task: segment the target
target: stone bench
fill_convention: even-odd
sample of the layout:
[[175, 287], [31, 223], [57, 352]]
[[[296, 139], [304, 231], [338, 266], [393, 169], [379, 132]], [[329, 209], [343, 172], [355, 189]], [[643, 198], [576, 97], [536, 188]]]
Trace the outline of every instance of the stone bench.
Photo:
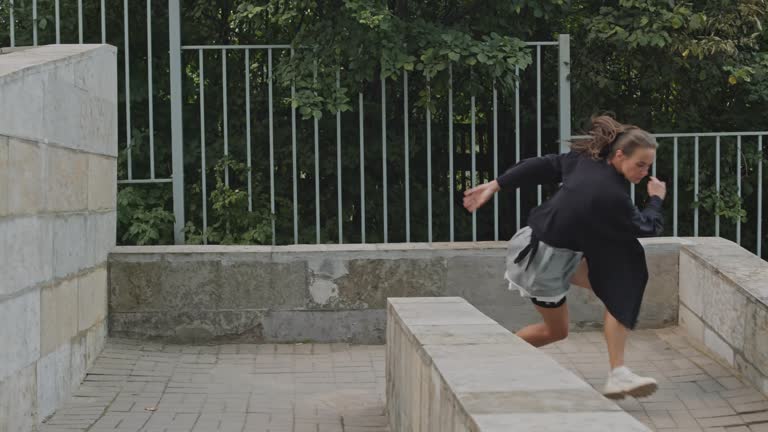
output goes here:
[[546, 354], [528, 344], [482, 313], [459, 296], [433, 298], [388, 298], [386, 364], [387, 405], [391, 431], [402, 432], [442, 432], [575, 431], [645, 431], [649, 429]]

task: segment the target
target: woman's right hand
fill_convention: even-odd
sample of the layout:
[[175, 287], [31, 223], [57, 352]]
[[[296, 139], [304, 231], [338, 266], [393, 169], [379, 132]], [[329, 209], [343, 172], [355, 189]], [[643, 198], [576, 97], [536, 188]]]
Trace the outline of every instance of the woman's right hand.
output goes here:
[[469, 212], [473, 212], [490, 200], [496, 192], [500, 190], [500, 186], [496, 180], [475, 187], [464, 192], [463, 205]]
[[659, 180], [655, 177], [651, 176], [647, 184], [648, 196], [658, 196], [663, 200], [666, 195], [666, 183]]

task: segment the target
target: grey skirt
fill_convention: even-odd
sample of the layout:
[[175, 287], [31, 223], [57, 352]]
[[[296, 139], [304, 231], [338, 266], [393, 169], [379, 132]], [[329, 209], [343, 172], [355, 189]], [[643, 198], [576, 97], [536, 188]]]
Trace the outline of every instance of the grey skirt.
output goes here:
[[528, 253], [520, 262], [515, 263], [516, 258], [531, 242], [532, 230], [528, 227], [524, 227], [516, 233], [508, 243], [505, 278], [509, 283], [509, 290], [518, 290], [521, 296], [547, 302], [557, 302], [565, 297], [570, 287], [570, 280], [577, 268], [584, 253], [568, 249], [552, 247], [539, 240], [538, 249]]

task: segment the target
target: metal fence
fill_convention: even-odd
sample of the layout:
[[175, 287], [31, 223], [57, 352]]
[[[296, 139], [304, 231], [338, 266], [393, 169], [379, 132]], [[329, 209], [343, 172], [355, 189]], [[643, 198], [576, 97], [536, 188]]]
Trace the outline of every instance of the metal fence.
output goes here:
[[[195, 67], [200, 75], [198, 83], [200, 166], [202, 178], [200, 203], [203, 232], [207, 229], [209, 206], [206, 173], [209, 169], [206, 138], [206, 86], [214, 84], [205, 79], [205, 53], [219, 52], [222, 73], [221, 101], [223, 155], [230, 156], [230, 136], [228, 128], [228, 54], [236, 51], [244, 57], [242, 76], [245, 88], [245, 159], [248, 169], [248, 210], [254, 210], [251, 175], [253, 158], [251, 89], [252, 69], [265, 57], [267, 104], [261, 107], [268, 117], [270, 214], [276, 214], [275, 148], [291, 144], [293, 243], [300, 243], [298, 209], [301, 198], [297, 185], [297, 127], [296, 110], [291, 108], [290, 142], [276, 142], [276, 127], [273, 115], [276, 104], [273, 95], [273, 54], [292, 51], [290, 45], [184, 45], [182, 41], [179, 0], [168, 0], [169, 75], [170, 79], [169, 117], [160, 120], [171, 125], [170, 142], [155, 143], [155, 98], [157, 91], [153, 86], [153, 17], [152, 0], [146, 0], [146, 50], [133, 58], [146, 58], [149, 175], [141, 179], [134, 175], [131, 96], [131, 63], [128, 0], [123, 0], [122, 54], [124, 79], [122, 115], [125, 123], [120, 145], [125, 150], [126, 174], [119, 184], [173, 183], [174, 231], [176, 242], [183, 243], [185, 220], [184, 147], [183, 124], [196, 119], [183, 118], [183, 81], [188, 67]], [[750, 214], [755, 231], [755, 253], [762, 255], [762, 143], [768, 132], [723, 132], [656, 134], [661, 144], [658, 163], [652, 167], [655, 175], [659, 164], [665, 177], [671, 181], [672, 235], [699, 235], [700, 211], [696, 206], [692, 215], [680, 215], [681, 196], [698, 203], [700, 196], [700, 149], [714, 153], [714, 188], [719, 193], [723, 184], [735, 183], [738, 199], [742, 198], [742, 173], [746, 168], [756, 170], [755, 184], [749, 186], [756, 189], [755, 214]], [[383, 242], [390, 242], [390, 226], [405, 224], [405, 242], [411, 242], [412, 204], [411, 190], [412, 166], [405, 157], [404, 220], [391, 221], [388, 206], [393, 198], [388, 186], [388, 132], [398, 129], [403, 135], [403, 153], [408, 156], [412, 128], [423, 128], [426, 136], [426, 178], [432, 180], [433, 120], [428, 107], [420, 118], [425, 123], [416, 125], [409, 116], [415, 110], [409, 99], [409, 75], [404, 73], [401, 80], [381, 80], [379, 94], [358, 94], [356, 111], [359, 133], [355, 145], [360, 157], [359, 185], [360, 241], [366, 243], [366, 190], [365, 155], [374, 147], [363, 132], [374, 125], [364, 121], [364, 105], [374, 99], [380, 104], [381, 154], [381, 180], [375, 189], [380, 190], [383, 205], [381, 211]], [[542, 111], [542, 59], [544, 50], [557, 49], [557, 104], [555, 121], [558, 131], [556, 137], [562, 151], [572, 132], [569, 76], [570, 44], [569, 35], [560, 35], [556, 41], [528, 42], [534, 61], [533, 82], [521, 82], [508, 106], [502, 108], [496, 89], [487, 97], [491, 100], [488, 125], [492, 148], [486, 152], [493, 162], [485, 178], [498, 175], [500, 147], [514, 152], [514, 162], [525, 156], [521, 152], [520, 86], [528, 86], [534, 100], [536, 155], [557, 150], [543, 148], [543, 120], [553, 122]], [[433, 183], [427, 182], [426, 215], [427, 241], [433, 242], [433, 220], [436, 216], [448, 219], [449, 235], [442, 240], [454, 241], [457, 174], [454, 114], [453, 70], [451, 74], [447, 106], [447, 141], [433, 144], [447, 147], [448, 165], [445, 177], [449, 190], [445, 203], [447, 211], [433, 209]], [[335, 177], [338, 244], [344, 241], [342, 218], [343, 191], [351, 179], [342, 175], [342, 155], [349, 147], [350, 137], [342, 137], [342, 114], [336, 112], [336, 155], [323, 155], [319, 152], [318, 119], [313, 120], [314, 170], [318, 172], [321, 161], [335, 156], [337, 171]], [[476, 163], [478, 145], [476, 96], [471, 96], [469, 103], [469, 159], [468, 188], [481, 180]], [[100, 40], [84, 37], [83, 0], [77, 0], [77, 42], [108, 42], [104, 0], [100, 0]], [[402, 92], [402, 124], [393, 123], [387, 118], [388, 88], [398, 87]], [[321, 224], [330, 217], [321, 211], [321, 178], [314, 176], [315, 242], [321, 243]], [[156, 176], [156, 149], [158, 145], [171, 147], [173, 176]], [[722, 146], [734, 157], [736, 166], [728, 169], [736, 175], [721, 180]], [[10, 46], [15, 47], [18, 39], [13, 0], [9, 2]], [[62, 41], [60, 0], [54, 0], [55, 44]], [[500, 239], [500, 208], [498, 196], [493, 203], [493, 239]], [[521, 191], [515, 193], [514, 217], [516, 229], [523, 223]], [[499, 142], [499, 123], [514, 122], [514, 134], [504, 142]], [[679, 164], [681, 151], [693, 154], [693, 166], [686, 166], [682, 175]], [[681, 175], [693, 176], [692, 191], [679, 191]], [[734, 223], [734, 240], [742, 244], [742, 222]], [[477, 214], [472, 214], [471, 241], [477, 241]], [[32, 0], [32, 21], [38, 23], [38, 1]], [[715, 236], [721, 235], [721, 218], [715, 211]], [[542, 187], [537, 187], [535, 203], [539, 203], [547, 196]], [[38, 45], [38, 24], [32, 27], [32, 45]], [[744, 156], [746, 148], [755, 155], [749, 167]], [[513, 112], [513, 118], [499, 119], [499, 112]], [[272, 243], [276, 243], [275, 222], [272, 218]], [[196, 53], [196, 62], [182, 62]], [[225, 180], [229, 185], [229, 172], [225, 170]]]

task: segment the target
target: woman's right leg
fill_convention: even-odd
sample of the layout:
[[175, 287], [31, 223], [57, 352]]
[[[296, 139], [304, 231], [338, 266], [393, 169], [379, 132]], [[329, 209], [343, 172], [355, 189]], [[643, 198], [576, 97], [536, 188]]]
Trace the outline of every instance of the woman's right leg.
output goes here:
[[534, 305], [543, 318], [543, 322], [527, 326], [518, 331], [516, 335], [537, 348], [566, 338], [568, 334], [569, 324], [569, 319], [567, 303], [564, 303], [559, 306], [554, 308]]

